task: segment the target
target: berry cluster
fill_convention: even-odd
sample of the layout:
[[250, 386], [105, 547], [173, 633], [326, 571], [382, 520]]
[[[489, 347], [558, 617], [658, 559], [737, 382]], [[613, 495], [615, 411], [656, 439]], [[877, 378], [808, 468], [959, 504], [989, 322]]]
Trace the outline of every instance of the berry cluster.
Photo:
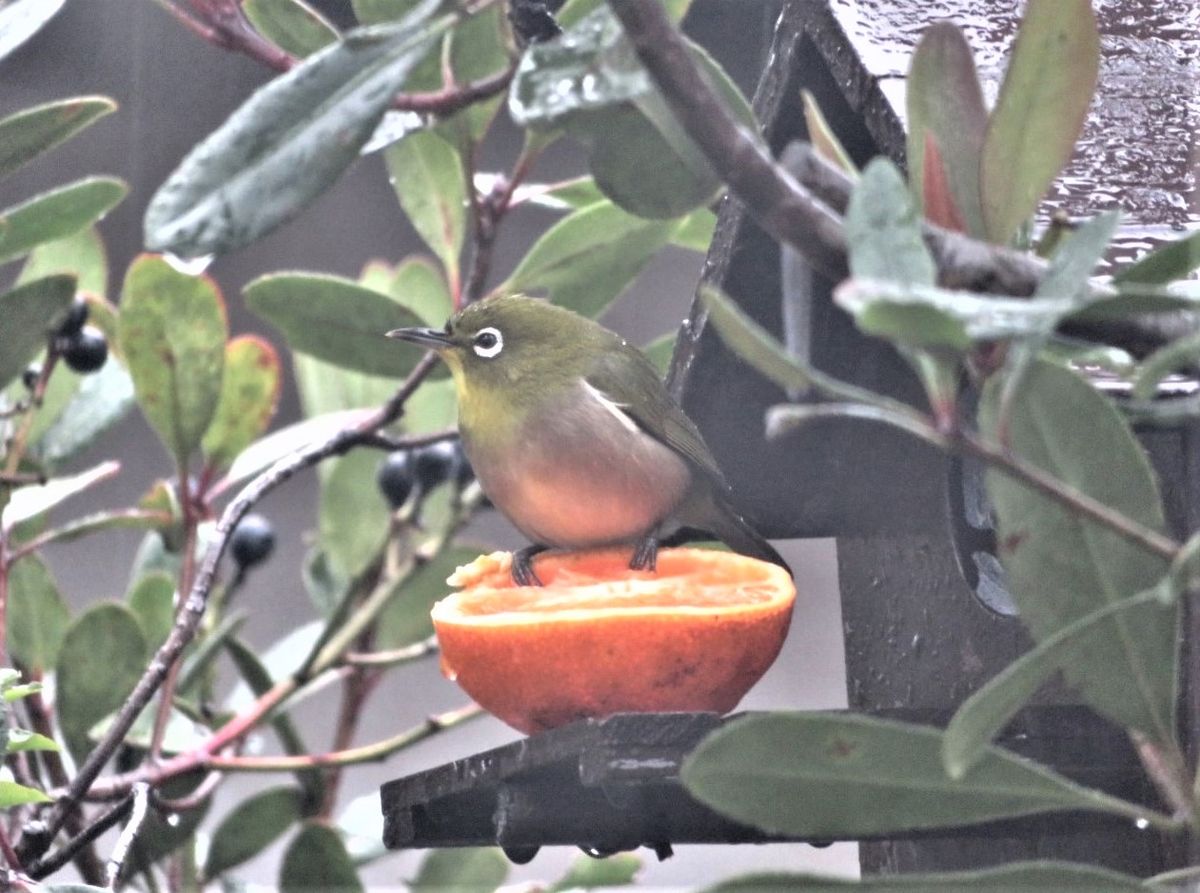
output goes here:
[[388, 455], [380, 465], [377, 475], [378, 486], [392, 508], [399, 509], [414, 495], [418, 500], [444, 482], [451, 481], [460, 489], [470, 482], [474, 474], [458, 440], [442, 441], [412, 450], [398, 450]]

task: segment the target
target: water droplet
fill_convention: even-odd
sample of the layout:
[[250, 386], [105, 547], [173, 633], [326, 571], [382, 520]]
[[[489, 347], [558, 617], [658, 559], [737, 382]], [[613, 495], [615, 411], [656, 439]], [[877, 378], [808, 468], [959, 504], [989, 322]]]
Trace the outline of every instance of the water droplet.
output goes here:
[[170, 252], [164, 253], [164, 258], [169, 265], [179, 273], [190, 276], [198, 276], [206, 271], [214, 259], [214, 255], [206, 255], [190, 258], [183, 258]]
[[1146, 830], [1149, 828], [1150, 824], [1149, 820], [1145, 818], [1138, 818], [1135, 822], [1135, 827], [1139, 830]]
[[426, 126], [426, 118], [420, 114], [410, 111], [388, 110], [380, 121], [372, 135], [360, 150], [360, 155], [367, 155], [380, 150], [398, 141], [409, 134]]
[[172, 813], [166, 817], [166, 821], [169, 826], [173, 828], [179, 826], [181, 820], [179, 815], [176, 813]]

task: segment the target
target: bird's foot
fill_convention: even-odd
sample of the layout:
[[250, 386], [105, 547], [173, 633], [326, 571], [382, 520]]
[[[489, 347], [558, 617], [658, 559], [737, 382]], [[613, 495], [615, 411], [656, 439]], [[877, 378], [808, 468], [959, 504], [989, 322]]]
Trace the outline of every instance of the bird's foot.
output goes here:
[[656, 565], [659, 542], [656, 536], [650, 534], [638, 541], [629, 565], [631, 570], [648, 570], [652, 572], [656, 570]]
[[540, 586], [544, 585], [533, 569], [532, 561], [533, 557], [545, 551], [548, 547], [539, 545], [531, 545], [512, 552], [511, 571], [512, 580], [519, 586]]

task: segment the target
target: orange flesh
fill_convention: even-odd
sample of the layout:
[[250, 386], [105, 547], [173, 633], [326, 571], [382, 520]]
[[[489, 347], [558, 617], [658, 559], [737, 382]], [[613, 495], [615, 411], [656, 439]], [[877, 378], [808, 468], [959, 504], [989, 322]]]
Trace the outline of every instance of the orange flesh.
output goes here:
[[536, 558], [534, 566], [545, 587], [517, 587], [510, 579], [510, 555], [496, 552], [459, 569], [448, 581], [465, 589], [440, 601], [431, 612], [442, 649], [443, 670], [484, 707], [521, 731], [535, 732], [583, 717], [628, 711], [731, 710], [773, 661], [786, 635], [796, 590], [786, 572], [770, 564], [730, 553], [687, 548], [660, 551], [658, 572], [630, 571], [628, 550], [612, 549], [595, 552], [556, 554]]

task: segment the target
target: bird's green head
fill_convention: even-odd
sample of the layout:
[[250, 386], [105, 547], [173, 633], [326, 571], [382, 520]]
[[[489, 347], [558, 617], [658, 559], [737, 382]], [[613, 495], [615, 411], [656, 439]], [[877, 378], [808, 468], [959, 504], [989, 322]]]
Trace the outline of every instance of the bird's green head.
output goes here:
[[538, 299], [517, 295], [500, 295], [472, 303], [451, 317], [443, 329], [405, 328], [387, 332], [388, 336], [435, 350], [448, 365], [456, 383], [459, 399], [465, 410], [467, 402], [487, 394], [492, 400], [501, 397], [517, 402], [558, 385], [570, 386], [581, 358], [599, 347], [611, 333], [573, 312]]

